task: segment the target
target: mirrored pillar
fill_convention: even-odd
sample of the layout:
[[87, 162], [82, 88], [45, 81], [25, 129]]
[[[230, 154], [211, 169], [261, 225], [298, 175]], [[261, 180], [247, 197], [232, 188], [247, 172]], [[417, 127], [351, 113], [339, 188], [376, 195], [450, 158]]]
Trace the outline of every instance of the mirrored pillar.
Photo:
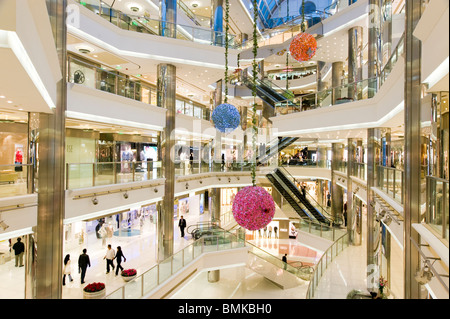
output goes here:
[[[372, 188], [376, 186], [377, 177], [376, 172], [376, 168], [381, 162], [381, 130], [377, 128], [369, 128], [367, 135], [367, 233], [367, 278], [373, 278], [373, 271], [378, 272], [380, 263], [379, 264], [380, 235], [380, 229], [379, 222], [376, 221], [375, 200], [374, 194]], [[376, 291], [379, 289], [373, 286], [376, 286], [378, 278], [374, 278], [375, 282], [367, 281], [369, 291]]]
[[[381, 25], [380, 21], [381, 15], [381, 9], [380, 0], [369, 0], [369, 8], [368, 49], [368, 77], [369, 79], [378, 77], [380, 73], [381, 63], [381, 34], [380, 29]], [[368, 98], [374, 97], [377, 87], [376, 81], [369, 81]]]
[[224, 45], [225, 41], [225, 37], [223, 27], [224, 15], [223, 4], [224, 0], [212, 0], [211, 3], [212, 7], [211, 22], [210, 26], [211, 25], [213, 29], [213, 42], [217, 45]]
[[316, 79], [317, 85], [317, 91], [319, 92], [324, 90], [325, 88], [325, 83], [323, 82], [323, 78], [322, 69], [325, 67], [326, 63], [322, 61], [317, 61]]
[[[62, 293], [62, 273], [63, 247], [63, 226], [65, 199], [64, 169], [65, 153], [65, 113], [67, 105], [67, 85], [64, 75], [56, 84], [56, 94], [55, 109], [50, 113], [39, 113], [39, 136], [37, 140], [38, 146], [39, 167], [38, 172], [39, 180], [38, 191], [37, 224], [33, 240], [29, 240], [30, 247], [38, 247], [37, 251], [33, 254], [36, 258], [34, 272], [26, 269], [26, 274], [34, 277], [25, 281], [32, 286], [26, 288], [26, 298], [45, 299], [61, 299]], [[47, 0], [46, 4], [62, 74], [66, 75], [67, 48], [66, 0]], [[26, 256], [31, 256], [29, 251]]]
[[421, 267], [419, 254], [412, 241], [420, 245], [420, 236], [411, 225], [421, 222], [421, 188], [422, 184], [421, 175], [421, 41], [414, 36], [413, 32], [420, 19], [422, 11], [422, 0], [407, 0], [405, 4], [405, 39], [404, 37], [405, 57], [404, 88], [404, 107], [405, 143], [404, 158], [405, 162], [404, 175], [404, 228], [405, 244], [404, 248], [405, 268], [405, 289], [404, 293], [405, 299], [420, 299], [420, 287], [415, 278], [416, 271]]
[[357, 152], [356, 152], [359, 139], [350, 138], [348, 139], [347, 154], [347, 217], [347, 230], [349, 234], [349, 240], [352, 245], [361, 245], [361, 238], [357, 231], [357, 216], [355, 213], [355, 208], [353, 205], [354, 194], [353, 183], [351, 176], [355, 176], [355, 165], [357, 161]]
[[333, 101], [333, 104], [335, 104], [336, 100], [340, 98], [341, 98], [341, 90], [337, 89], [342, 83], [342, 79], [344, 70], [343, 69], [344, 63], [342, 62], [333, 62], [332, 65], [332, 83], [333, 93], [332, 97]]
[[344, 162], [343, 163], [344, 155], [344, 144], [340, 143], [332, 143], [332, 151], [331, 174], [331, 213], [334, 220], [340, 220], [342, 216], [343, 208], [343, 191], [342, 187], [337, 184], [335, 175], [333, 171], [339, 171], [342, 166], [343, 168]]
[[160, 24], [159, 28], [160, 36], [168, 37], [172, 38], [176, 38], [177, 26], [177, 0], [160, 0]]
[[162, 108], [166, 109], [166, 115], [165, 126], [160, 136], [161, 159], [163, 163], [162, 168], [162, 173], [165, 180], [165, 189], [163, 201], [161, 207], [160, 217], [158, 221], [158, 260], [163, 260], [173, 254], [174, 224], [173, 217], [174, 213], [175, 173], [174, 157], [175, 135], [175, 122], [176, 82], [176, 67], [169, 64], [159, 64], [157, 67], [157, 105]]
[[[352, 28], [348, 30], [348, 84], [349, 82], [348, 91], [348, 97], [355, 101], [361, 99], [362, 95], [362, 89], [360, 84], [354, 83], [362, 80], [362, 76], [363, 42], [363, 28], [359, 26]], [[349, 85], [353, 83], [355, 85]]]

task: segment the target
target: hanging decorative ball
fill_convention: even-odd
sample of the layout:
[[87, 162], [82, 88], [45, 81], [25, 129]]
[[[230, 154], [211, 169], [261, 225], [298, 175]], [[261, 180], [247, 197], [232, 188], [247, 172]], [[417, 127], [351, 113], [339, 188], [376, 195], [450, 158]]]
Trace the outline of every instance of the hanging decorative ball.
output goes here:
[[214, 125], [220, 132], [225, 133], [230, 133], [238, 127], [240, 123], [240, 116], [239, 112], [236, 107], [230, 104], [223, 103], [216, 107], [212, 113], [211, 117], [213, 121]]
[[317, 48], [317, 43], [315, 37], [307, 33], [300, 33], [294, 37], [294, 38], [291, 42], [289, 50], [292, 57], [296, 60], [300, 62], [309, 60], [315, 55]]
[[241, 189], [236, 195], [232, 205], [232, 210], [235, 221], [242, 227], [248, 230], [258, 230], [267, 226], [273, 218], [275, 213], [275, 204], [272, 197], [264, 188], [257, 186], [248, 186]]

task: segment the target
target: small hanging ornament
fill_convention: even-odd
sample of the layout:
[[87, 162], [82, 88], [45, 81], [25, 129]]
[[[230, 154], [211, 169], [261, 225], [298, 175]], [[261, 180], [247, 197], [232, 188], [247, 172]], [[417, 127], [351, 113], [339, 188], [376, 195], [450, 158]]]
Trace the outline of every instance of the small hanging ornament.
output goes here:
[[271, 195], [264, 188], [257, 186], [248, 186], [241, 189], [236, 195], [232, 205], [233, 216], [236, 222], [242, 227], [252, 231], [261, 229], [267, 226], [272, 220], [275, 213], [275, 204]]

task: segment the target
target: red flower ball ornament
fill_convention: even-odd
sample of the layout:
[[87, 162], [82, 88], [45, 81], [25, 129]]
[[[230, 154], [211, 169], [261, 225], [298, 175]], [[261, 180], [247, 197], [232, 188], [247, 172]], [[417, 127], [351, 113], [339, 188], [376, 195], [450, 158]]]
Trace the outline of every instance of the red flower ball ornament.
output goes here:
[[232, 210], [234, 218], [240, 226], [248, 230], [258, 230], [263, 228], [269, 224], [273, 218], [275, 213], [275, 204], [272, 197], [264, 188], [257, 186], [247, 186], [239, 191], [236, 195], [232, 205]]
[[289, 50], [292, 57], [296, 60], [300, 62], [309, 60], [315, 55], [317, 48], [317, 42], [315, 38], [311, 35], [307, 33], [301, 33], [296, 35], [291, 42]]

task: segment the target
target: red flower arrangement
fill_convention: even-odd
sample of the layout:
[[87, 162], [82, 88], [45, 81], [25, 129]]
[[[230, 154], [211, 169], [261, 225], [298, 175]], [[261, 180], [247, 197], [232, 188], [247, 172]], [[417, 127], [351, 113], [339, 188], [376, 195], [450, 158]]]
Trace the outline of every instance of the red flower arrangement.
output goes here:
[[122, 276], [127, 277], [135, 276], [137, 273], [136, 269], [125, 269], [127, 270], [123, 270], [121, 273]]
[[88, 284], [83, 290], [86, 292], [91, 292], [91, 293], [100, 291], [104, 289], [105, 289], [105, 284], [100, 282], [93, 282], [95, 283]]
[[307, 33], [301, 33], [294, 37], [294, 38], [291, 42], [289, 49], [291, 55], [295, 60], [300, 61], [307, 61], [311, 59], [315, 55], [317, 48], [317, 43], [315, 37]]

